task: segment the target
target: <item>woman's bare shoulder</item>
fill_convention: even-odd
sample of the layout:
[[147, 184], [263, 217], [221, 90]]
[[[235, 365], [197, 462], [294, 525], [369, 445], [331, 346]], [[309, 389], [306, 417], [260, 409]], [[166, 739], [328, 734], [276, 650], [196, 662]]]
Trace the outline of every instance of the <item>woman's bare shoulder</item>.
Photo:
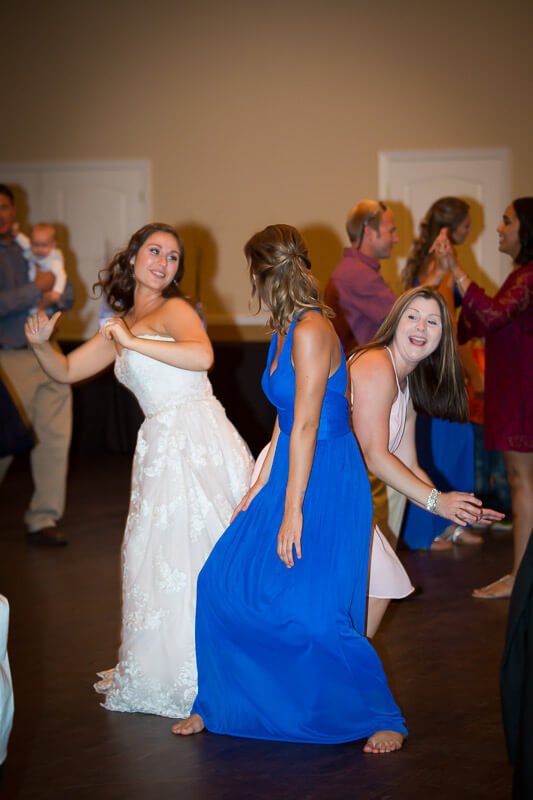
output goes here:
[[390, 357], [385, 348], [376, 348], [364, 352], [350, 359], [349, 364], [349, 374], [353, 383], [360, 386], [368, 384], [373, 390], [381, 392], [396, 392], [397, 388], [394, 371]]
[[387, 374], [390, 372], [394, 373], [390, 357], [385, 347], [379, 347], [360, 352], [353, 354], [349, 360], [349, 369], [355, 373], [362, 372], [371, 372], [377, 370], [382, 370]]

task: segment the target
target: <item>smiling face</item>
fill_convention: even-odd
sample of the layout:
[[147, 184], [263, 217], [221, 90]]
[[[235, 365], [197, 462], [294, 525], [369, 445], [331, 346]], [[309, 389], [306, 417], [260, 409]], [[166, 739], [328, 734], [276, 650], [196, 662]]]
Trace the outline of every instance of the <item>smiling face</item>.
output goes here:
[[161, 231], [157, 231], [149, 236], [141, 246], [131, 263], [134, 269], [134, 274], [137, 285], [143, 285], [153, 290], [161, 292], [170, 285], [177, 273], [180, 257], [180, 247], [175, 237], [168, 233]]
[[442, 338], [442, 319], [440, 309], [436, 299], [419, 296], [413, 298], [405, 309], [398, 323], [393, 341], [396, 352], [408, 363], [414, 366], [436, 350]]
[[521, 247], [519, 233], [520, 224], [512, 203], [504, 211], [502, 222], [501, 222], [497, 229], [499, 240], [499, 251], [511, 256], [515, 260], [519, 255]]

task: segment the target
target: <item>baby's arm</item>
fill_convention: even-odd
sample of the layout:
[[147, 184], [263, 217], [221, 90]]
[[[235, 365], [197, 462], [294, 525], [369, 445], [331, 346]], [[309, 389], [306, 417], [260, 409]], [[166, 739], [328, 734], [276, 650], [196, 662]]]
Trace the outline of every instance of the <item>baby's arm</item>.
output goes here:
[[31, 251], [31, 246], [29, 238], [24, 234], [18, 230], [14, 237], [16, 244], [23, 250], [23, 254], [26, 259], [31, 259], [32, 254]]
[[46, 267], [54, 274], [55, 282], [52, 291], [61, 296], [65, 288], [67, 279], [62, 252], [58, 249], [54, 249], [50, 254], [46, 261]]

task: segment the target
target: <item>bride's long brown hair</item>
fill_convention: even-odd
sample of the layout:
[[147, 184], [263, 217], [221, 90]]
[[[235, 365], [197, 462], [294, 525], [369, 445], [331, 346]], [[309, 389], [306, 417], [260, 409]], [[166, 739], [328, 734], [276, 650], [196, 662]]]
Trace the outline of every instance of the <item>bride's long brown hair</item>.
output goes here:
[[164, 298], [177, 297], [183, 297], [179, 284], [182, 278], [184, 269], [184, 258], [183, 245], [177, 231], [170, 225], [156, 222], [147, 224], [134, 233], [129, 240], [127, 247], [117, 253], [107, 267], [99, 272], [99, 280], [91, 287], [97, 296], [104, 294], [107, 304], [115, 311], [119, 313], [125, 313], [133, 307], [135, 283], [134, 272], [132, 264], [139, 250], [149, 237], [159, 231], [173, 236], [176, 241], [179, 254], [178, 268], [174, 279], [171, 284], [164, 289], [162, 294]]

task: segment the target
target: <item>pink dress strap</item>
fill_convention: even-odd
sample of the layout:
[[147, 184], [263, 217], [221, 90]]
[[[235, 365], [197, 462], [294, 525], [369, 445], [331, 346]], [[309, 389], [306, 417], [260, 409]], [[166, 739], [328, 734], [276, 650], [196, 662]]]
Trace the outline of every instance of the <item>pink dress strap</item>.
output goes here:
[[391, 407], [389, 422], [389, 442], [388, 446], [389, 452], [394, 453], [399, 446], [403, 436], [409, 399], [409, 383], [407, 378], [406, 390], [402, 392], [399, 382], [394, 358], [392, 352], [389, 347], [385, 346], [385, 348], [389, 354], [393, 367], [397, 385], [398, 393]]

